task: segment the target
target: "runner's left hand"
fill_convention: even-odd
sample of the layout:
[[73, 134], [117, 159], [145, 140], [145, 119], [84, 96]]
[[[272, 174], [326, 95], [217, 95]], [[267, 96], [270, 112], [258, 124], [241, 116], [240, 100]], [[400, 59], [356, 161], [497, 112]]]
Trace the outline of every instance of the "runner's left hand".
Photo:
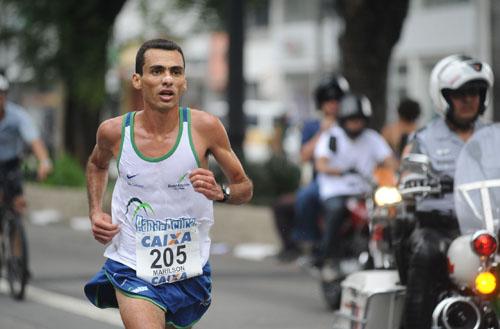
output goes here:
[[201, 193], [206, 197], [211, 200], [222, 200], [224, 196], [220, 186], [216, 181], [213, 173], [209, 170], [202, 168], [197, 168], [190, 173], [189, 178], [193, 187], [195, 191]]

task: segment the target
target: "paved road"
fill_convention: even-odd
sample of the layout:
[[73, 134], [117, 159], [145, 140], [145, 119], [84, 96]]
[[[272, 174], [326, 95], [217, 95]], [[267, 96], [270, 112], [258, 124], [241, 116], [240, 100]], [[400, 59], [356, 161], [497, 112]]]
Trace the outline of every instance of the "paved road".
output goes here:
[[[83, 283], [95, 273], [102, 263], [102, 248], [94, 241], [86, 230], [74, 230], [68, 221], [63, 221], [42, 226], [29, 223], [27, 228], [30, 241], [31, 259], [33, 277], [27, 300], [23, 302], [15, 302], [6, 296], [5, 289], [0, 283], [0, 328], [12, 329], [69, 328], [79, 329], [88, 328], [99, 329], [122, 328], [117, 312], [109, 310], [102, 313], [85, 301], [82, 290]], [[213, 304], [209, 311], [196, 328], [209, 329], [237, 328], [242, 329], [269, 328], [285, 329], [304, 328], [331, 328], [332, 314], [325, 309], [319, 294], [317, 283], [294, 265], [280, 265], [270, 257], [257, 261], [238, 258], [231, 252], [233, 246], [229, 243], [217, 247], [221, 255], [212, 255], [213, 281]]]

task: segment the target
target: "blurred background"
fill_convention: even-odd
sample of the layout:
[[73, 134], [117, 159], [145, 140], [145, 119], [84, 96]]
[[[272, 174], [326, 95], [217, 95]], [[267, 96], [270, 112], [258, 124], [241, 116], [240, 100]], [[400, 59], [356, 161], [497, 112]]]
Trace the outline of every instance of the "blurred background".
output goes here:
[[[64, 219], [76, 230], [88, 230], [82, 235], [32, 226], [29, 230], [33, 250], [34, 284], [81, 298], [81, 291], [54, 285], [56, 281], [81, 286], [97, 269], [101, 260], [87, 263], [88, 258], [102, 251], [89, 235], [85, 193], [84, 165], [95, 143], [96, 130], [102, 120], [141, 108], [141, 96], [132, 88], [131, 81], [137, 49], [145, 40], [159, 37], [171, 39], [180, 44], [185, 54], [188, 89], [181, 104], [210, 112], [220, 117], [227, 129], [233, 148], [245, 163], [245, 167], [255, 186], [253, 205], [248, 208], [216, 207], [216, 215], [224, 224], [215, 225], [213, 235], [215, 253], [225, 254], [229, 246], [240, 242], [278, 244], [269, 207], [279, 196], [295, 190], [311, 176], [299, 156], [301, 129], [306, 120], [319, 115], [315, 108], [313, 92], [319, 81], [330, 74], [339, 73], [346, 77], [354, 91], [366, 94], [372, 102], [374, 116], [371, 124], [375, 130], [396, 119], [398, 102], [407, 97], [417, 100], [422, 108], [420, 126], [433, 117], [434, 113], [428, 91], [429, 74], [434, 64], [443, 57], [455, 53], [467, 54], [490, 63], [494, 72], [500, 72], [500, 2], [490, 0], [202, 0], [0, 0], [0, 69], [12, 84], [7, 98], [25, 107], [38, 125], [54, 162], [54, 171], [42, 187], [29, 183], [26, 191], [32, 212], [31, 222], [42, 225]], [[283, 285], [280, 296], [289, 302], [305, 297], [287, 295], [309, 289], [302, 276], [294, 270], [273, 269], [264, 276], [265, 267], [253, 264], [250, 271], [256, 276], [277, 284], [257, 291], [263, 294]], [[246, 273], [238, 277], [238, 269], [248, 266], [235, 262], [223, 278], [229, 281], [228, 308], [241, 284], [230, 279], [250, 280]], [[65, 256], [49, 241], [54, 234], [72, 237]], [[309, 327], [302, 303], [297, 305], [294, 321], [298, 328]], [[499, 121], [500, 97], [496, 97], [485, 115], [487, 119]], [[87, 260], [66, 267], [62, 276], [59, 260], [73, 258], [75, 253]], [[269, 323], [291, 316], [288, 308], [283, 307], [283, 316], [269, 314]], [[28, 156], [25, 165], [27, 173], [36, 169], [36, 161]], [[313, 311], [308, 313], [325, 325], [330, 319]], [[204, 327], [217, 327], [217, 315], [212, 315]], [[249, 328], [256, 328], [254, 317], [250, 316], [245, 321]], [[56, 253], [59, 258], [52, 263], [42, 257]], [[248, 302], [248, 309], [257, 312], [258, 303]], [[255, 288], [249, 288], [247, 297], [257, 294]], [[241, 315], [236, 327], [245, 328]], [[495, 82], [493, 95], [500, 88], [500, 84]], [[270, 305], [279, 304], [270, 297]], [[289, 322], [282, 328], [294, 328]], [[264, 248], [264, 254], [274, 251]]]
[[[396, 107], [401, 99], [408, 96], [418, 101], [423, 109], [422, 122], [428, 121], [434, 114], [428, 94], [428, 78], [430, 70], [438, 59], [452, 53], [468, 54], [491, 63], [495, 72], [500, 60], [500, 5], [491, 0], [386, 0], [382, 1], [300, 0], [197, 1], [191, 0], [115, 0], [103, 2], [98, 0], [79, 1], [73, 0], [0, 0], [0, 67], [13, 85], [8, 98], [26, 107], [39, 125], [54, 159], [84, 165], [95, 140], [96, 127], [102, 119], [140, 108], [140, 95], [133, 90], [130, 82], [137, 47], [146, 39], [160, 37], [173, 39], [183, 47], [186, 56], [189, 87], [182, 104], [217, 114], [226, 124], [234, 150], [250, 164], [264, 164], [280, 148], [292, 163], [298, 163], [301, 122], [316, 114], [312, 93], [319, 80], [329, 73], [342, 73], [351, 84], [352, 89], [368, 95], [374, 107], [374, 129], [396, 118]], [[279, 187], [256, 187], [264, 193], [281, 192]], [[487, 115], [491, 119], [497, 119], [490, 110]], [[276, 129], [281, 124], [281, 129], [277, 137]]]

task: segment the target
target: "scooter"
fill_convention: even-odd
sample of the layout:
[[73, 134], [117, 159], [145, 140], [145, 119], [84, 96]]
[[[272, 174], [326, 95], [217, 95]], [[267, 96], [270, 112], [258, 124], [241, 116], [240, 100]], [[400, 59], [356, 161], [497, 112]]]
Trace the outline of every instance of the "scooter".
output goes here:
[[[433, 311], [432, 329], [499, 329], [499, 322], [493, 307], [497, 294], [498, 270], [498, 255], [497, 251], [500, 216], [500, 169], [498, 165], [500, 158], [497, 151], [500, 147], [500, 125], [493, 137], [474, 136], [464, 148], [458, 160], [455, 181], [455, 203], [461, 231], [461, 235], [452, 242], [448, 250], [449, 273], [453, 285], [440, 296], [440, 301]], [[342, 295], [341, 306], [334, 316], [334, 329], [340, 329], [400, 329], [404, 305], [405, 288], [401, 283], [399, 272], [393, 269], [379, 269], [356, 272], [350, 275], [342, 282]], [[405, 161], [411, 172], [402, 182], [399, 191], [404, 199], [411, 200], [442, 192], [450, 187], [449, 180], [442, 181], [432, 170], [429, 159], [425, 156], [412, 154]], [[489, 156], [478, 156], [478, 152]]]

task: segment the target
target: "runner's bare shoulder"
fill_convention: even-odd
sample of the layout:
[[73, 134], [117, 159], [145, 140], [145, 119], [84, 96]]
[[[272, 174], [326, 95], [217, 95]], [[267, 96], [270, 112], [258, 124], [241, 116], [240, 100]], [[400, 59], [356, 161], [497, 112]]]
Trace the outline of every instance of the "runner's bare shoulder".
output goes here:
[[123, 115], [118, 117], [111, 118], [102, 122], [99, 127], [97, 133], [97, 141], [100, 145], [105, 146], [112, 149], [116, 147], [116, 146], [120, 144], [121, 138], [122, 124], [124, 119]]
[[191, 116], [192, 126], [195, 131], [199, 134], [203, 136], [207, 136], [216, 137], [220, 134], [225, 134], [225, 130], [223, 125], [218, 117], [212, 114], [199, 110], [191, 109]]

